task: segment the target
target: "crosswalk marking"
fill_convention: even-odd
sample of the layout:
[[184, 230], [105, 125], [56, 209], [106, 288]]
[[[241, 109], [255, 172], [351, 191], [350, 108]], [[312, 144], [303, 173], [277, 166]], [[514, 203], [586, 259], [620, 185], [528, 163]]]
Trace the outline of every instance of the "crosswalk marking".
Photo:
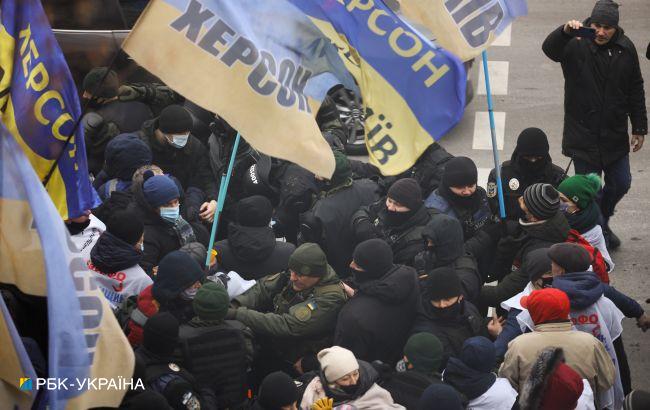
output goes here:
[[[475, 112], [475, 118], [472, 149], [481, 150], [492, 150], [491, 133], [488, 112]], [[494, 112], [495, 125], [496, 131], [497, 147], [500, 151], [503, 149], [506, 114], [505, 112]]]
[[491, 45], [494, 46], [502, 46], [506, 47], [511, 45], [511, 36], [512, 24], [507, 26], [504, 30]]
[[479, 167], [478, 170], [478, 185], [484, 188], [485, 189], [486, 188], [489, 175], [491, 168], [483, 168]]
[[[490, 76], [490, 83], [492, 95], [508, 95], [508, 85], [509, 63], [508, 61], [488, 61], [488, 68]], [[482, 67], [479, 71], [479, 77], [477, 91], [477, 95], [486, 95], [485, 76]]]

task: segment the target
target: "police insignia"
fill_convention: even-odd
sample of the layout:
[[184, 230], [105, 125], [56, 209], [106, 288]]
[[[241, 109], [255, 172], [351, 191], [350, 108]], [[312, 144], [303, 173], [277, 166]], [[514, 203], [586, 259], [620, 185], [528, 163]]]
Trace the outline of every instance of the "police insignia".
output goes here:
[[303, 306], [304, 307], [300, 307], [295, 310], [294, 315], [298, 320], [303, 322], [309, 320], [311, 317], [311, 312], [310, 308]]
[[489, 182], [487, 185], [487, 197], [492, 198], [493, 198], [496, 196], [497, 192], [497, 186], [495, 182]]
[[509, 186], [511, 190], [515, 191], [519, 189], [520, 184], [518, 180], [519, 179], [513, 178], [509, 181]]
[[180, 371], [180, 367], [177, 364], [173, 363], [169, 363], [168, 366], [171, 370], [175, 372], [179, 372]]

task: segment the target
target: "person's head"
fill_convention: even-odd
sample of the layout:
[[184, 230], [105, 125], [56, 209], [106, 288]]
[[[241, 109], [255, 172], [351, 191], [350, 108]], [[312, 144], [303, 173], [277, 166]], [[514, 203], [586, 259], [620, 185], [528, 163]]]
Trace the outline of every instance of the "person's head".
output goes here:
[[423, 205], [422, 192], [421, 187], [415, 179], [411, 178], [404, 178], [396, 181], [392, 184], [387, 193], [386, 202], [386, 206], [389, 212], [398, 213], [407, 213], [410, 211], [416, 211]]
[[548, 248], [542, 248], [531, 251], [527, 254], [523, 262], [522, 269], [527, 274], [531, 284], [533, 285], [534, 289], [540, 289], [552, 287], [553, 278], [551, 260], [548, 256]]
[[441, 182], [443, 186], [449, 189], [454, 195], [465, 198], [473, 195], [476, 191], [477, 187], [478, 173], [476, 165], [470, 158], [464, 157], [455, 157], [445, 163], [444, 169]]
[[595, 199], [602, 185], [600, 177], [596, 174], [592, 173], [587, 175], [578, 174], [570, 177], [561, 182], [557, 188], [560, 194], [561, 206], [567, 214], [571, 214], [587, 208]]
[[612, 39], [616, 32], [619, 21], [619, 6], [616, 2], [609, 0], [598, 0], [594, 6], [589, 21], [590, 27], [596, 30], [596, 35], [594, 42], [598, 45], [605, 45]]
[[137, 169], [143, 166], [151, 164], [152, 158], [152, 153], [148, 145], [135, 134], [120, 134], [108, 142], [105, 151], [105, 163], [104, 168], [109, 177], [116, 178], [126, 181], [131, 181], [133, 175]]
[[359, 369], [359, 365], [357, 359], [351, 351], [342, 347], [337, 346], [333, 346], [322, 350], [317, 354], [317, 358], [326, 381], [329, 386], [343, 388], [352, 386], [356, 386], [360, 376]]
[[454, 388], [447, 384], [441, 383], [434, 383], [425, 389], [420, 398], [417, 406], [417, 410], [429, 410], [433, 409], [448, 410], [460, 410], [464, 409], [459, 393]]
[[496, 368], [496, 350], [493, 342], [482, 336], [475, 336], [465, 340], [458, 358], [468, 367], [482, 373], [490, 373]]
[[465, 251], [464, 244], [463, 229], [461, 224], [456, 218], [443, 214], [434, 214], [423, 230], [422, 234], [428, 254], [427, 269], [431, 269], [440, 266], [446, 265], [454, 261], [459, 257], [463, 255]]
[[271, 203], [268, 198], [260, 195], [254, 195], [240, 200], [236, 206], [236, 220], [239, 225], [249, 227], [268, 227], [272, 218], [273, 208]]
[[179, 200], [180, 194], [176, 184], [168, 175], [154, 175], [151, 171], [146, 171], [144, 177], [144, 181], [142, 190], [145, 200], [151, 208], [155, 210], [163, 219], [169, 222], [176, 222], [180, 214], [180, 204]]
[[592, 263], [592, 258], [588, 251], [582, 246], [572, 243], [559, 243], [551, 246], [548, 250], [548, 256], [551, 261], [552, 272], [553, 276], [559, 276], [566, 273], [583, 272], [587, 271]]
[[228, 294], [224, 287], [212, 281], [206, 281], [198, 290], [192, 304], [194, 311], [200, 320], [205, 321], [211, 321], [220, 322], [225, 318], [230, 302]]
[[420, 373], [427, 374], [432, 374], [439, 371], [443, 356], [443, 347], [441, 341], [433, 334], [426, 332], [414, 333], [408, 340], [404, 348], [404, 359], [407, 364], [407, 369], [412, 369]]
[[523, 130], [518, 137], [516, 147], [513, 153], [513, 160], [524, 174], [537, 174], [543, 170], [550, 160], [548, 139], [546, 135], [541, 129], [532, 127]]
[[524, 213], [527, 222], [537, 222], [547, 220], [556, 215], [559, 210], [559, 193], [552, 185], [543, 183], [537, 183], [526, 188], [523, 195], [519, 199], [519, 204], [521, 209]]
[[293, 289], [298, 292], [310, 289], [318, 284], [322, 278], [333, 271], [327, 262], [326, 256], [318, 244], [312, 243], [305, 243], [296, 248], [289, 258], [288, 264], [288, 268]]
[[296, 385], [289, 375], [280, 371], [276, 371], [266, 376], [261, 383], [258, 393], [257, 404], [264, 410], [293, 410], [297, 409], [296, 403], [298, 398], [298, 390]]
[[538, 325], [549, 322], [565, 321], [569, 319], [570, 307], [569, 299], [566, 293], [558, 289], [552, 288], [546, 288], [539, 290], [535, 290], [527, 296], [522, 297], [520, 302], [522, 307], [527, 309], [535, 325]]
[[160, 167], [156, 165], [151, 164], [149, 165], [145, 165], [137, 169], [134, 173], [132, 177], [132, 184], [141, 186], [144, 182], [144, 175], [147, 171], [151, 171], [152, 175], [163, 175], [164, 173]]
[[178, 250], [171, 252], [163, 257], [159, 262], [157, 274], [154, 278], [154, 283], [152, 289], [152, 293], [155, 299], [162, 305], [175, 300], [184, 300], [189, 301], [193, 299], [201, 285], [204, 274], [199, 264], [187, 253]]
[[142, 249], [144, 238], [144, 226], [142, 222], [132, 210], [128, 209], [119, 209], [114, 212], [106, 222], [106, 231], [128, 244], [138, 251], [142, 251]]
[[183, 107], [179, 105], [170, 105], [162, 110], [157, 122], [157, 136], [162, 139], [171, 146], [178, 149], [182, 149], [187, 144], [193, 125], [193, 120], [191, 114]]
[[442, 267], [433, 270], [429, 275], [427, 282], [427, 288], [425, 294], [434, 310], [440, 313], [445, 312], [449, 312], [458, 313], [458, 307], [463, 299], [461, 282], [457, 274], [454, 269], [447, 267]]
[[111, 70], [109, 72], [107, 67], [96, 67], [89, 71], [84, 78], [82, 84], [82, 89], [83, 91], [82, 98], [92, 100], [98, 103], [108, 100], [113, 100], [118, 96], [119, 80], [117, 74]]
[[353, 255], [353, 259], [350, 265], [355, 281], [358, 283], [380, 278], [386, 274], [393, 266], [393, 253], [391, 247], [382, 239], [369, 239], [357, 245], [354, 250]]
[[147, 319], [143, 329], [143, 346], [151, 352], [161, 357], [170, 357], [173, 353], [178, 343], [179, 327], [179, 322], [170, 312], [160, 312]]
[[[333, 154], [335, 162], [335, 168], [332, 176], [328, 182], [327, 186], [328, 185], [331, 187], [337, 186], [344, 183], [350, 179], [352, 175], [352, 170], [350, 162], [346, 155], [338, 150], [333, 150]], [[316, 177], [320, 180], [325, 180], [322, 178]]]

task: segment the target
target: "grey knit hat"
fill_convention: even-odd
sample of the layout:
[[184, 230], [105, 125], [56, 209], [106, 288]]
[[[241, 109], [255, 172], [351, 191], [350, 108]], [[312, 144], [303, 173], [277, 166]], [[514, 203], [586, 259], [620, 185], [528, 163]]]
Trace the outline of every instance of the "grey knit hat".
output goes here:
[[619, 20], [619, 12], [618, 8], [619, 6], [617, 3], [610, 0], [598, 0], [595, 5], [592, 11], [590, 18], [591, 22], [598, 23], [614, 27], [618, 26]]
[[523, 198], [525, 204], [529, 212], [535, 217], [540, 220], [546, 220], [551, 218], [558, 212], [560, 200], [558, 191], [551, 184], [537, 183], [530, 186], [524, 191]]

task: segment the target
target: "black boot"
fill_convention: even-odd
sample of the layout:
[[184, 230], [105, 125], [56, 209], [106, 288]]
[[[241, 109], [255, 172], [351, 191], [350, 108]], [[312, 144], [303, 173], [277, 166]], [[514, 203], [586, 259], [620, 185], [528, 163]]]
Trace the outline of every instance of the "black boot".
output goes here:
[[621, 243], [621, 241], [615, 233], [607, 226], [603, 230], [603, 232], [606, 243], [608, 250], [615, 250], [620, 247]]

